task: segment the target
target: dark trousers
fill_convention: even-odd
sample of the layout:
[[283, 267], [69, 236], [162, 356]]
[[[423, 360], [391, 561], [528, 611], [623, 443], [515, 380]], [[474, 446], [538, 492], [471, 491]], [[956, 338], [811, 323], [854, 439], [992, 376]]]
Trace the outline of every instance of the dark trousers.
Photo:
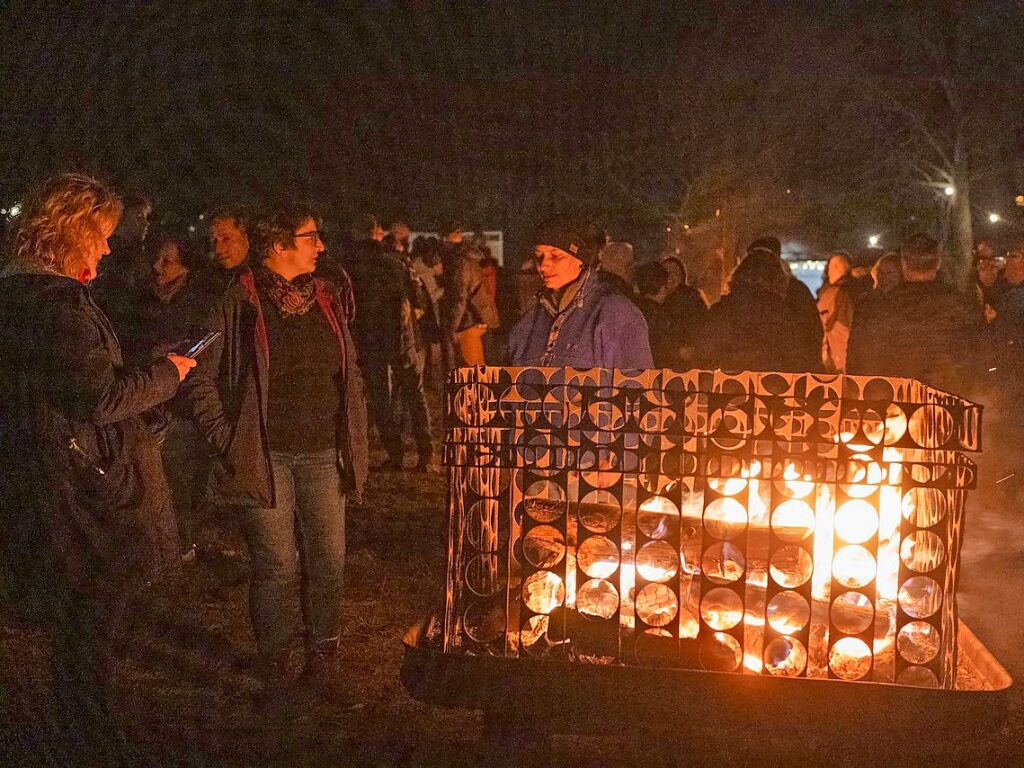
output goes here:
[[423, 365], [419, 363], [401, 364], [381, 359], [369, 358], [363, 370], [368, 390], [369, 406], [382, 441], [390, 459], [394, 462], [401, 463], [405, 452], [395, 407], [399, 398], [412, 423], [413, 435], [420, 458], [429, 458], [432, 452], [431, 429], [423, 385]]
[[[70, 592], [60, 599], [55, 611], [54, 642], [51, 663], [53, 677], [50, 716], [53, 733], [52, 752], [71, 756], [70, 764], [88, 766], [118, 766], [130, 762], [127, 745], [110, 708], [112, 681], [116, 658], [117, 642], [124, 630], [131, 585], [114, 574], [106, 582], [87, 591]], [[54, 764], [66, 764], [58, 760]]]
[[174, 417], [161, 448], [163, 464], [170, 491], [183, 553], [187, 552], [196, 542], [197, 517], [205, 501], [205, 490], [211, 464], [208, 445], [191, 420]]

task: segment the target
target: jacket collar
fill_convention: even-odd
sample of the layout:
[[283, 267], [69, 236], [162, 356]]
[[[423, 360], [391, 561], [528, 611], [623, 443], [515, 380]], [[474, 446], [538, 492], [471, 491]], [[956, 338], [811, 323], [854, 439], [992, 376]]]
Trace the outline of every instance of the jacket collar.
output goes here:
[[591, 269], [585, 269], [578, 278], [567, 286], [561, 293], [544, 289], [538, 293], [538, 300], [541, 306], [554, 318], [571, 307], [582, 307], [592, 273]]

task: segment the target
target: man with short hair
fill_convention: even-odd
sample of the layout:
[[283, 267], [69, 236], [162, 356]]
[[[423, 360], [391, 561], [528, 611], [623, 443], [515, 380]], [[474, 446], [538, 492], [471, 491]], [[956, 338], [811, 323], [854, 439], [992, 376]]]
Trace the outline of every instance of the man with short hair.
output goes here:
[[976, 371], [976, 353], [980, 319], [967, 300], [953, 288], [937, 281], [942, 259], [937, 242], [926, 234], [916, 234], [908, 240], [901, 252], [902, 284], [854, 315], [848, 350], [848, 372], [858, 374], [877, 374], [919, 379], [934, 387], [965, 396], [971, 391]]
[[242, 208], [234, 206], [227, 206], [215, 210], [209, 216], [209, 237], [211, 261], [214, 268], [215, 281], [221, 292], [226, 289], [232, 278], [238, 274], [247, 261], [250, 247], [248, 232], [249, 226], [248, 217]]
[[267, 691], [280, 690], [287, 682], [291, 630], [288, 608], [295, 576], [297, 545], [303, 590], [301, 604], [306, 643], [305, 675], [322, 691], [332, 686], [337, 672], [345, 541], [345, 493], [360, 494], [367, 471], [366, 405], [343, 300], [333, 285], [312, 276], [323, 248], [316, 216], [307, 208], [295, 205], [274, 210], [259, 220], [253, 234], [257, 262], [239, 266], [238, 279], [231, 283], [208, 324], [224, 334], [200, 359], [201, 372], [188, 390], [197, 423], [223, 463], [221, 494], [244, 507], [242, 525], [253, 564], [250, 588], [250, 611], [259, 653], [261, 678]]

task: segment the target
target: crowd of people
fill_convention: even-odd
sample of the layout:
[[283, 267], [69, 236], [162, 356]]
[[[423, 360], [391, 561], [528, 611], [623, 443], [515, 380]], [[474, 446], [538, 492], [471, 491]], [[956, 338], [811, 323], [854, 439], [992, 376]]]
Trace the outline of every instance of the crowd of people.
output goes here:
[[[107, 708], [111, 659], [134, 587], [193, 557], [204, 519], [230, 510], [246, 540], [251, 563], [250, 614], [264, 692], [271, 699], [293, 685], [289, 602], [296, 577], [302, 580], [303, 685], [336, 698], [347, 498], [359, 500], [370, 466], [369, 425], [374, 424], [386, 457], [376, 470], [429, 472], [437, 465], [429, 396], [452, 366], [493, 364], [589, 367], [805, 371], [908, 376], [958, 394], [990, 401], [1002, 415], [1000, 438], [1016, 458], [1024, 324], [1024, 239], [1015, 240], [1003, 258], [990, 241], [977, 247], [974, 293], [965, 296], [944, 280], [939, 245], [922, 234], [870, 265], [855, 265], [848, 253], [832, 253], [818, 297], [788, 271], [778, 238], [764, 236], [751, 243], [728, 280], [727, 293], [711, 306], [687, 281], [686, 266], [677, 255], [638, 261], [630, 244], [613, 240], [585, 220], [552, 218], [537, 229], [515, 290], [481, 237], [468, 236], [459, 223], [412, 243], [409, 224], [364, 216], [328, 251], [317, 211], [299, 204], [278, 205], [254, 215], [239, 207], [221, 207], [204, 216], [205, 237], [148, 229], [153, 207], [144, 197], [119, 197], [87, 175], [68, 174], [44, 181], [27, 199], [5, 249], [0, 280], [0, 457], [5, 479], [0, 500], [0, 584], [4, 600], [49, 623], [54, 633], [55, 718], [85, 742], [73, 748], [98, 754], [119, 742], [118, 729]], [[209, 347], [189, 358], [188, 349], [206, 335]]]

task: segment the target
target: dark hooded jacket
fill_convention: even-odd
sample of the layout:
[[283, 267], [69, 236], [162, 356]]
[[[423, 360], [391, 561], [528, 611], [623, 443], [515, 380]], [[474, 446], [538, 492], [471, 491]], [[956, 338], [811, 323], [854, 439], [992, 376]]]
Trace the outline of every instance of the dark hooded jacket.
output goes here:
[[819, 349], [801, 342], [806, 339], [804, 320], [792, 310], [786, 298], [770, 291], [734, 286], [733, 291], [708, 309], [701, 328], [697, 335], [695, 364], [699, 367], [732, 371], [776, 371], [791, 372], [812, 371], [820, 369]]
[[516, 366], [529, 365], [641, 369], [653, 367], [647, 324], [641, 311], [600, 272], [585, 269], [580, 278], [559, 297], [557, 305], [550, 291], [542, 291], [536, 304], [524, 314], [509, 336], [509, 350], [510, 364]]
[[[224, 333], [200, 358], [185, 387], [195, 421], [219, 457], [220, 490], [225, 502], [273, 507], [276, 499], [271, 469], [266, 425], [268, 405], [270, 353], [263, 313], [252, 270], [245, 269], [237, 277], [206, 322], [208, 328]], [[316, 311], [323, 312], [337, 339], [344, 367], [337, 377], [341, 406], [333, 425], [342, 489], [359, 498], [368, 470], [367, 415], [364, 386], [348, 324], [345, 300], [336, 287], [315, 277]]]
[[126, 369], [115, 333], [85, 286], [69, 278], [45, 272], [10, 272], [0, 280], [0, 530], [0, 582], [23, 610], [44, 607], [65, 588], [87, 593], [117, 578], [119, 583], [152, 578], [178, 559], [178, 538], [157, 443], [143, 416], [175, 394], [179, 383], [176, 366], [164, 357], [138, 369]]
[[970, 396], [979, 364], [980, 318], [970, 303], [953, 288], [935, 281], [904, 283], [857, 312], [854, 316], [849, 345], [847, 371], [854, 374], [875, 374], [919, 379], [932, 386], [963, 396]]

